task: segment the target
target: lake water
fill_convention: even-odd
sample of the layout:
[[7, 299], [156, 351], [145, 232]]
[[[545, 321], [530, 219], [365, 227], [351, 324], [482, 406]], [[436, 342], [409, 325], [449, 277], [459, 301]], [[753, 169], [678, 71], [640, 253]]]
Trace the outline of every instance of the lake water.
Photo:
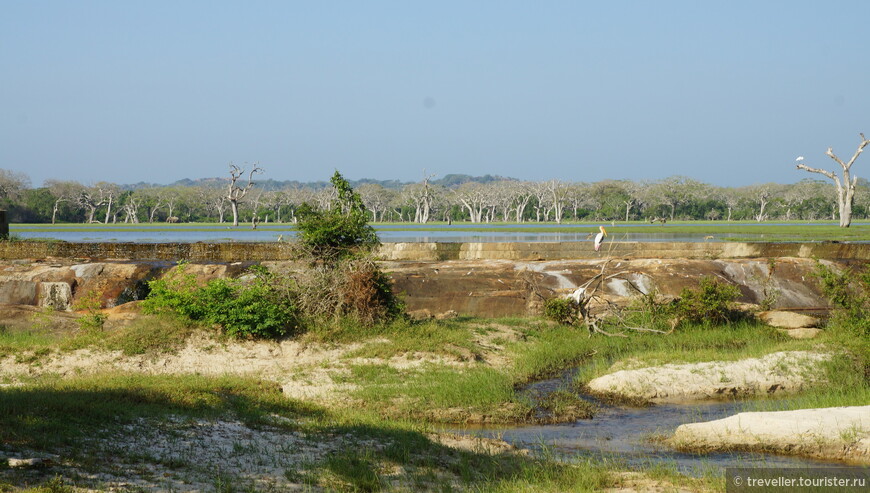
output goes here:
[[[195, 231], [163, 226], [147, 230], [128, 231], [121, 229], [78, 231], [62, 227], [32, 231], [17, 231], [13, 226], [10, 231], [23, 239], [50, 238], [71, 242], [121, 242], [146, 243], [227, 242], [269, 242], [294, 238], [294, 230], [271, 227], [254, 230], [247, 228], [210, 229], [203, 231]], [[415, 228], [401, 231], [377, 230], [382, 242], [456, 242], [463, 243], [486, 242], [568, 242], [591, 241], [589, 235], [594, 229], [588, 226], [577, 226], [577, 233], [565, 232], [516, 232], [500, 231], [501, 227], [496, 225], [485, 231], [463, 231]], [[612, 241], [645, 242], [689, 242], [722, 241], [729, 235], [715, 235], [711, 239], [702, 234], [653, 232], [649, 233], [624, 233], [612, 232], [608, 238]], [[761, 234], [740, 234], [740, 238], [763, 239]], [[468, 227], [480, 228], [481, 224]]]

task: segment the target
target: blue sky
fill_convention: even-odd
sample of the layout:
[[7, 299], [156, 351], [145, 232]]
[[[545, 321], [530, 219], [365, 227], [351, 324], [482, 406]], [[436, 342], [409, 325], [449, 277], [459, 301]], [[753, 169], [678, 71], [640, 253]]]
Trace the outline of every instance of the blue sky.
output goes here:
[[[259, 162], [269, 179], [326, 180], [336, 168], [349, 178], [419, 180], [426, 173], [496, 174], [530, 180], [597, 181], [605, 179], [653, 180], [679, 174], [726, 187], [766, 182], [792, 183], [813, 176], [794, 169], [795, 156], [804, 155], [808, 165], [836, 169], [824, 153], [829, 145], [844, 159], [853, 154], [861, 132], [870, 133], [870, 1], [667, 1], [645, 2], [518, 1], [436, 2], [330, 1], [166, 2], [1, 0], [0, 11], [0, 167], [28, 173], [36, 186], [49, 178], [95, 181], [168, 183], [179, 179], [227, 175], [227, 163]], [[863, 156], [853, 168], [859, 176], [870, 177], [870, 156]]]

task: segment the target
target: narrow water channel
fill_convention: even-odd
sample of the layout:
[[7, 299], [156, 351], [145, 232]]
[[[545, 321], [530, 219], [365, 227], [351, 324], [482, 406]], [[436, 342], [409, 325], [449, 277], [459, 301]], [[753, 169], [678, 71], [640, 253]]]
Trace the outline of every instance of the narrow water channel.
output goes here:
[[[607, 405], [589, 396], [580, 396], [593, 402], [600, 408], [593, 419], [584, 419], [565, 424], [501, 427], [492, 426], [470, 427], [453, 431], [484, 437], [501, 439], [520, 448], [525, 448], [538, 452], [545, 450], [562, 460], [568, 461], [589, 457], [616, 460], [628, 467], [636, 468], [660, 465], [675, 469], [684, 474], [696, 476], [706, 473], [722, 474], [727, 467], [851, 467], [843, 464], [803, 458], [759, 453], [737, 452], [701, 454], [679, 452], [656, 442], [655, 437], [668, 437], [682, 424], [721, 419], [743, 411], [744, 401], [722, 401], [656, 405], [643, 408]], [[555, 390], [568, 388], [577, 370], [571, 370], [558, 378], [537, 382], [526, 387], [522, 392], [533, 399], [538, 399]]]

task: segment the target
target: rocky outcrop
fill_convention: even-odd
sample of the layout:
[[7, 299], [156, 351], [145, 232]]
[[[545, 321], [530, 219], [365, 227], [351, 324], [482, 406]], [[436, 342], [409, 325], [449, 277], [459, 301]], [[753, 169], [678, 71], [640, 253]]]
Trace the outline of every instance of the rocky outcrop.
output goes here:
[[632, 399], [641, 399], [662, 402], [675, 402], [758, 394], [790, 393], [820, 382], [814, 368], [821, 362], [827, 360], [831, 356], [818, 353], [794, 351], [773, 353], [760, 358], [752, 358], [730, 362], [719, 361], [685, 364], [674, 364], [617, 371], [591, 380], [587, 385], [591, 391], [603, 394], [613, 394]]
[[785, 311], [765, 311], [757, 314], [758, 318], [765, 323], [774, 327], [785, 329], [818, 328], [820, 322], [818, 318], [802, 314]]
[[[540, 313], [540, 306], [544, 299], [568, 294], [600, 272], [606, 260], [515, 261], [511, 260], [424, 261], [382, 262], [383, 266], [393, 278], [397, 292], [403, 293], [409, 310], [428, 309], [432, 314], [452, 310], [464, 315], [489, 316], [520, 316]], [[644, 293], [656, 292], [665, 297], [677, 297], [684, 288], [695, 288], [702, 276], [712, 277], [736, 284], [740, 289], [742, 302], [756, 304], [771, 303], [776, 307], [823, 307], [828, 306], [814, 277], [816, 262], [810, 259], [782, 258], [775, 261], [776, 268], [771, 271], [769, 259], [696, 260], [686, 259], [615, 259], [607, 262], [606, 273], [621, 275], [608, 280], [599, 293], [616, 302]]]
[[[741, 301], [747, 303], [773, 302], [775, 307], [824, 307], [826, 303], [812, 274], [816, 267], [816, 260], [799, 258], [706, 260], [698, 259], [650, 259], [592, 259], [536, 261], [510, 260], [382, 261], [381, 266], [392, 277], [395, 291], [402, 296], [409, 311], [427, 310], [432, 315], [453, 312], [459, 315], [491, 317], [537, 315], [544, 299], [568, 294], [603, 270], [618, 275], [607, 280], [598, 292], [612, 301], [623, 302], [638, 294], [655, 292], [666, 297], [677, 297], [682, 289], [696, 287], [701, 276], [713, 277], [736, 284], [741, 290]], [[144, 261], [109, 261], [87, 262], [54, 259], [27, 261], [0, 261], [0, 303], [41, 306], [64, 310], [74, 305], [81, 296], [98, 293], [103, 307], [111, 307], [144, 298], [148, 290], [147, 281], [175, 271], [172, 263]], [[187, 263], [185, 269], [201, 282], [217, 277], [240, 276], [253, 262], [226, 262], [222, 263]], [[262, 261], [268, 268], [281, 271], [304, 268], [293, 261]]]
[[748, 412], [714, 421], [681, 425], [669, 440], [672, 445], [684, 449], [706, 451], [741, 449], [748, 450], [759, 450], [870, 464], [870, 406], [859, 406], [772, 412]]

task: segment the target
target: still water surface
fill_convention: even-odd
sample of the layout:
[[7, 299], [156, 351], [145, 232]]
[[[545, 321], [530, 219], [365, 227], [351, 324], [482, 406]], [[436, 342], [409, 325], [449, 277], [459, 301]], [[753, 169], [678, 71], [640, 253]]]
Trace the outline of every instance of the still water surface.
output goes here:
[[[592, 456], [621, 462], [629, 466], [644, 467], [659, 465], [674, 467], [684, 474], [699, 475], [706, 473], [722, 474], [725, 467], [843, 467], [861, 469], [867, 467], [820, 461], [811, 459], [758, 453], [738, 452], [700, 454], [679, 452], [658, 443], [653, 438], [670, 436], [679, 425], [721, 419], [744, 411], [747, 406], [745, 401], [712, 401], [681, 404], [663, 404], [642, 408], [608, 405], [588, 396], [580, 395], [598, 406], [599, 410], [593, 419], [582, 419], [568, 424], [501, 427], [472, 427], [450, 431], [506, 440], [518, 447], [540, 451], [544, 449], [565, 461]], [[576, 370], [569, 370], [560, 377], [533, 383], [520, 392], [535, 401], [558, 389], [570, 389]]]
[[[122, 242], [147, 243], [228, 242], [268, 242], [292, 239], [295, 235], [294, 230], [268, 229], [233, 229], [198, 231], [175, 229], [157, 229], [145, 231], [104, 230], [86, 231], [65, 230], [61, 228], [38, 231], [16, 231], [12, 227], [12, 232], [25, 239], [50, 238], [72, 242]], [[505, 232], [494, 226], [491, 231], [409, 230], [399, 231], [379, 230], [378, 234], [382, 242], [458, 242], [462, 243], [485, 242], [566, 242], [591, 241], [592, 227], [578, 227], [576, 233], [564, 232]], [[715, 235], [710, 239], [701, 234], [681, 233], [613, 233], [608, 237], [613, 241], [646, 242], [709, 242], [724, 241], [725, 235]], [[741, 238], [763, 240], [762, 234], [740, 234]]]

